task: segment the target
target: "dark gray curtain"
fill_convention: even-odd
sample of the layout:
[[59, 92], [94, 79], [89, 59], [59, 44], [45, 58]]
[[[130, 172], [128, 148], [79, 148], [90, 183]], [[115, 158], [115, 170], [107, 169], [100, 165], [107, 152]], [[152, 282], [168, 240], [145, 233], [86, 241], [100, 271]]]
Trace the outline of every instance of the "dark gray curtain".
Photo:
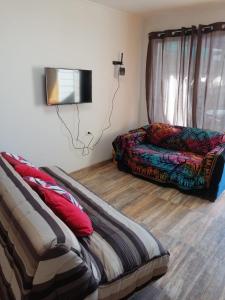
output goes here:
[[225, 130], [225, 96], [224, 92], [225, 76], [225, 71], [224, 67], [225, 59], [225, 23], [217, 23], [209, 25], [200, 25], [198, 29], [194, 26], [190, 28], [183, 28], [176, 30], [169, 30], [161, 32], [154, 32], [149, 34], [149, 40], [146, 70], [146, 91], [147, 107], [149, 122], [160, 122], [186, 126], [197, 126], [201, 128], [206, 128], [220, 130]]
[[221, 131], [225, 131], [225, 23], [218, 23], [207, 26], [203, 25], [199, 25], [198, 36], [197, 66], [196, 70], [194, 94], [194, 104], [195, 104], [193, 112], [194, 126], [201, 128], [211, 129]]

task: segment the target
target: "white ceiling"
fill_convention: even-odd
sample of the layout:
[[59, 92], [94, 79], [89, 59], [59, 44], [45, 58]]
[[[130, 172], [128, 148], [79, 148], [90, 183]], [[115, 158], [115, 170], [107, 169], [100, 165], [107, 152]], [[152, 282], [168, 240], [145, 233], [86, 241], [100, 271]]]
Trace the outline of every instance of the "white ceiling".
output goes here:
[[159, 10], [171, 8], [182, 7], [192, 6], [194, 5], [212, 3], [220, 3], [225, 2], [225, 0], [90, 0], [98, 3], [118, 9], [126, 11], [136, 13], [143, 14], [150, 13], [148, 12]]

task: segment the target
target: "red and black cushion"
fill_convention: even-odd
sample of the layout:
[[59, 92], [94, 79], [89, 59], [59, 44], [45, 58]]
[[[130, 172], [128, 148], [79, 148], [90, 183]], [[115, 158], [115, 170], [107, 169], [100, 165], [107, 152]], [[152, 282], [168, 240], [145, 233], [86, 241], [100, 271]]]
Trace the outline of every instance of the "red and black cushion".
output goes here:
[[1, 152], [1, 154], [6, 161], [7, 159], [7, 162], [13, 166], [13, 167], [19, 164], [27, 165], [33, 167], [35, 166], [28, 161], [22, 157], [17, 155], [6, 152]]
[[56, 183], [55, 179], [51, 177], [51, 176], [37, 168], [22, 164], [19, 164], [14, 166], [15, 170], [23, 177], [32, 177], [40, 179], [44, 181], [46, 181], [53, 184], [57, 184]]
[[93, 233], [93, 229], [91, 221], [87, 214], [83, 210], [79, 203], [72, 194], [71, 194], [60, 186], [56, 185], [52, 185], [52, 184], [33, 177], [24, 177], [24, 180], [34, 189], [35, 189], [44, 201], [61, 220], [65, 222], [72, 231], [78, 236], [88, 236]]

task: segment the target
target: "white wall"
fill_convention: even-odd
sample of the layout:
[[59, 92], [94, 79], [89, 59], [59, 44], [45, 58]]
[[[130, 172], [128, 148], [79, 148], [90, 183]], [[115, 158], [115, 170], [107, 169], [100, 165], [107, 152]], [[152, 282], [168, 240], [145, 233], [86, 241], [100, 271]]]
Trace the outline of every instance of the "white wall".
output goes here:
[[[140, 69], [142, 34], [142, 22], [139, 17], [112, 9], [86, 0], [19, 0], [0, 0], [0, 151], [4, 150], [23, 155], [37, 165], [58, 165], [70, 171], [79, 169], [111, 157], [111, 144], [116, 135], [138, 125], [140, 86]], [[81, 129], [81, 137], [87, 140], [87, 131], [91, 131], [98, 137], [102, 128], [105, 124], [109, 112], [111, 100], [116, 83], [112, 61], [118, 58], [119, 52], [123, 51], [125, 56], [126, 76], [121, 79], [121, 88], [118, 95], [112, 120], [112, 128], [108, 130], [99, 146], [89, 156], [84, 158], [79, 152], [72, 149], [64, 130], [56, 116], [55, 108], [45, 106], [45, 100], [43, 78], [44, 72], [43, 68], [47, 66], [56, 67], [93, 69], [93, 103], [80, 105]], [[72, 130], [76, 128], [77, 117], [72, 106], [61, 107], [61, 114]]]
[[147, 51], [148, 39], [148, 33], [154, 31], [158, 31], [168, 29], [174, 29], [182, 27], [187, 27], [192, 25], [207, 24], [216, 22], [225, 21], [225, 3], [215, 4], [198, 5], [186, 8], [169, 10], [162, 11], [156, 12], [145, 19], [144, 25], [143, 48], [142, 62], [141, 89], [141, 106], [139, 119], [140, 121], [140, 126], [147, 123], [145, 88], [145, 68]]

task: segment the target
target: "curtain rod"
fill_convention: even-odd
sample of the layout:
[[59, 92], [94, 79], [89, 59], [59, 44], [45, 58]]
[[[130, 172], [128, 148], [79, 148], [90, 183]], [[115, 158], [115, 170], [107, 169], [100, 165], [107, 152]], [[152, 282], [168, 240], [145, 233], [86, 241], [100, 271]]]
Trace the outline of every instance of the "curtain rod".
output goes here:
[[201, 23], [198, 27], [194, 26], [187, 28], [184, 27], [180, 29], [171, 29], [163, 31], [153, 32], [149, 33], [149, 37], [156, 38], [158, 37], [159, 38], [163, 36], [169, 36], [167, 37], [174, 36], [181, 33], [188, 34], [192, 32], [196, 31], [196, 34], [200, 29], [200, 31], [205, 32], [209, 30], [210, 31], [216, 31], [225, 30], [225, 22], [217, 22], [212, 24], [206, 25], [201, 25]]

